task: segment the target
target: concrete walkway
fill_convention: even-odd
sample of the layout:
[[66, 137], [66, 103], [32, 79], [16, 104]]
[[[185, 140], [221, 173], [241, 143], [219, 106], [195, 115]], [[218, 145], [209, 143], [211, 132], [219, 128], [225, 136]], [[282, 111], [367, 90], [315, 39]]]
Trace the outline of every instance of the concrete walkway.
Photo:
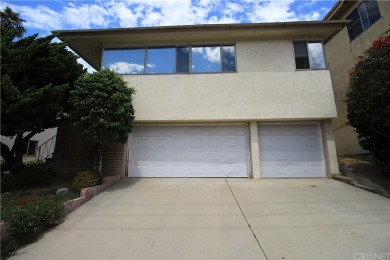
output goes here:
[[321, 179], [279, 179], [254, 180], [250, 179], [170, 179], [126, 179], [119, 182], [69, 215], [67, 220], [56, 228], [47, 233], [35, 243], [21, 249], [10, 259], [348, 259], [363, 260], [366, 254], [375, 254], [390, 260], [390, 199], [333, 180]]

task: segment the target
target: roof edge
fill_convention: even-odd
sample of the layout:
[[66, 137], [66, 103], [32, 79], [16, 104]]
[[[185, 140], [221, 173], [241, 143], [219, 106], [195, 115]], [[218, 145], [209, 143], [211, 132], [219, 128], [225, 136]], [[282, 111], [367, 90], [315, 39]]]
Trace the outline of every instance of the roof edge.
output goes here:
[[247, 23], [225, 24], [209, 24], [187, 25], [162, 26], [150, 27], [142, 27], [120, 28], [94, 29], [67, 30], [54, 30], [50, 32], [53, 34], [57, 34], [57, 35], [73, 33], [85, 33], [108, 32], [114, 33], [117, 32], [148, 32], [170, 30], [181, 30], [185, 29], [189, 30], [214, 29], [260, 29], [272, 27], [276, 28], [293, 27], [311, 27], [327, 25], [344, 25], [348, 22], [344, 20], [321, 20], [319, 21], [304, 21], [284, 22], [262, 23]]

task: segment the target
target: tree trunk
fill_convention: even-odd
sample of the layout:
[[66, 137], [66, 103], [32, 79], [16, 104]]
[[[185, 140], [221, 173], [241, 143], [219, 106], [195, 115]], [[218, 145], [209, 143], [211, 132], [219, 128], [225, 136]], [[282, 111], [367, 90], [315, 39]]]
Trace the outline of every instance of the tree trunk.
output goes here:
[[[11, 173], [16, 173], [19, 169], [23, 167], [23, 157], [29, 140], [37, 133], [39, 132], [35, 131], [32, 131], [23, 137], [23, 134], [17, 134], [15, 137], [15, 141], [11, 150], [10, 151], [8, 147], [9, 153], [6, 149], [5, 151], [8, 157], [6, 160], [3, 156], [6, 161], [10, 169]], [[7, 146], [2, 144], [1, 148], [3, 149], [4, 146]]]
[[5, 144], [1, 142], [1, 147], [0, 154], [3, 159], [9, 168], [12, 165], [13, 157], [11, 153], [11, 151], [9, 147]]
[[23, 157], [28, 139], [27, 142], [24, 141], [23, 134], [18, 134], [15, 139], [15, 141], [12, 149], [14, 158], [13, 167], [12, 167], [17, 173], [17, 170], [21, 168], [23, 165]]
[[102, 171], [102, 166], [103, 154], [103, 150], [102, 145], [103, 144], [100, 143], [96, 144], [95, 151], [93, 166], [93, 170], [100, 172]]

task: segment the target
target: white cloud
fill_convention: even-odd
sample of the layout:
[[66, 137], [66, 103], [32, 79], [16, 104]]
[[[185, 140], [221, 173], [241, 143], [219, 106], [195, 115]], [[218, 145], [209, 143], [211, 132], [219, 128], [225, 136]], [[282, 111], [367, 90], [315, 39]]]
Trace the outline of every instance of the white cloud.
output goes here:
[[139, 64], [132, 64], [125, 62], [115, 62], [117, 63], [110, 64], [108, 68], [109, 69], [119, 74], [136, 74], [141, 72], [144, 70], [144, 66]]
[[94, 4], [84, 4], [80, 6], [75, 6], [74, 4], [70, 4], [64, 7], [61, 15], [63, 16], [63, 22], [67, 23], [72, 27], [76, 27], [88, 29], [96, 26], [101, 27], [107, 27], [109, 23], [109, 16], [111, 15], [105, 7]]
[[298, 20], [298, 17], [295, 12], [291, 10], [290, 5], [296, 1], [293, 0], [286, 0], [282, 1], [263, 1], [259, 3], [254, 4], [254, 8], [252, 12], [247, 16], [251, 22], [272, 22], [287, 21], [291, 21]]
[[11, 8], [11, 9], [20, 14], [21, 18], [27, 21], [23, 24], [27, 28], [32, 28], [44, 30], [48, 31], [62, 27], [62, 15], [58, 12], [55, 11], [50, 8], [45, 6], [39, 5], [37, 7], [33, 8], [29, 6], [22, 6], [16, 5], [8, 4]]
[[[269, 22], [320, 19], [329, 8], [314, 10], [310, 9], [322, 2], [318, 0], [264, 0], [260, 1], [256, 0], [144, 0], [113, 1], [88, 0], [90, 1], [70, 2], [61, 5], [59, 1], [53, 6], [57, 8], [41, 5], [36, 6], [24, 4], [23, 0], [9, 6], [19, 13], [26, 21], [26, 27], [45, 30], [101, 28], [124, 27], [153, 26], [195, 24], [226, 23], [253, 22]], [[8, 3], [2, 3], [2, 7]]]
[[204, 57], [208, 59], [211, 62], [215, 63], [220, 62], [220, 48], [218, 47], [206, 47], [205, 50], [206, 53]]
[[[92, 0], [67, 2], [57, 1], [14, 1], [10, 4], [6, 2], [0, 3], [2, 9], [7, 5], [20, 14], [22, 18], [26, 20], [25, 26], [27, 29], [40, 30], [41, 35], [47, 34], [52, 30], [75, 29], [106, 28], [150, 26], [233, 23], [252, 22], [272, 22], [306, 20], [320, 20], [327, 12], [330, 6], [320, 7], [332, 0], [323, 1], [319, 0], [204, 0]], [[213, 53], [207, 53], [207, 59], [213, 60]], [[133, 69], [137, 67], [118, 67], [117, 69]], [[124, 66], [124, 64], [118, 64], [115, 66]], [[48, 3], [45, 7], [44, 3]]]

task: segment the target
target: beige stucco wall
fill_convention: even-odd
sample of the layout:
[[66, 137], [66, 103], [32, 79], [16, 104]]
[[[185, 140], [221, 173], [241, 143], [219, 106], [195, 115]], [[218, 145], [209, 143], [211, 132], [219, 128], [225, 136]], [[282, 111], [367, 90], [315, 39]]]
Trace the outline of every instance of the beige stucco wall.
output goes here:
[[274, 41], [256, 41], [240, 42], [236, 43], [237, 63], [237, 73], [154, 75], [127, 75], [123, 78], [137, 90], [134, 99], [134, 104], [136, 112], [136, 122], [179, 121], [216, 121], [271, 120], [318, 119], [336, 117], [336, 111], [332, 89], [330, 75], [328, 70], [309, 71], [296, 71], [295, 66], [292, 42], [288, 40], [276, 40]]
[[[378, 5], [381, 13], [382, 18], [374, 24], [366, 31], [362, 33], [359, 37], [350, 42], [348, 35], [347, 28], [345, 28], [341, 31], [330, 41], [326, 44], [325, 48], [333, 85], [337, 110], [338, 117], [332, 121], [336, 144], [337, 152], [339, 154], [361, 153], [363, 151], [358, 142], [356, 136], [352, 128], [346, 125], [347, 120], [347, 115], [346, 104], [343, 102], [348, 88], [348, 72], [355, 64], [359, 56], [361, 56], [365, 50], [369, 48], [374, 40], [378, 39], [386, 30], [390, 28], [390, 1], [378, 1]], [[358, 4], [356, 4], [345, 15], [344, 19]]]

